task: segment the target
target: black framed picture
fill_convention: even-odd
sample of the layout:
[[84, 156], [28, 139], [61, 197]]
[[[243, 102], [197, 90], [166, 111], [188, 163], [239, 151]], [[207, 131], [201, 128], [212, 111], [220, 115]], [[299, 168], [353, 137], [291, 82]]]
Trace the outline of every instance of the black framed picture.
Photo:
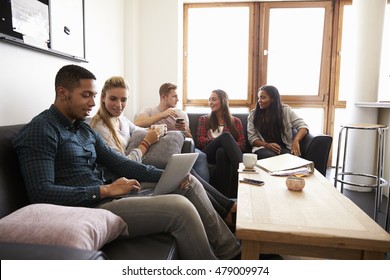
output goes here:
[[0, 0], [0, 41], [14, 44], [50, 54], [59, 56], [78, 61], [86, 61], [85, 56], [85, 37], [84, 14], [84, 0]]

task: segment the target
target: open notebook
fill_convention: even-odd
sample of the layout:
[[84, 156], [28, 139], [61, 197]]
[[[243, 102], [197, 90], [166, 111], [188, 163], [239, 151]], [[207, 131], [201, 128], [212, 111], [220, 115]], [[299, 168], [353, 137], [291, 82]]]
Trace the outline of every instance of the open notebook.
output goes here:
[[289, 154], [280, 155], [264, 159], [258, 160], [256, 165], [269, 173], [269, 174], [277, 176], [302, 175], [307, 175], [314, 172], [314, 163], [305, 159]]

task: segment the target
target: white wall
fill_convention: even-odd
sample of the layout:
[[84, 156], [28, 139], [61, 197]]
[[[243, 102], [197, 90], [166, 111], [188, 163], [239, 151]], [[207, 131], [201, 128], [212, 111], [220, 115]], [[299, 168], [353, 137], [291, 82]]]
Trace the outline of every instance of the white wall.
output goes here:
[[85, 0], [86, 26], [86, 58], [90, 63], [83, 65], [95, 74], [99, 91], [107, 78], [114, 75], [124, 75], [124, 19], [124, 0]]
[[[182, 60], [180, 56], [182, 49], [182, 12], [183, 6], [182, 1], [174, 0], [126, 0], [125, 6], [126, 14], [126, 37], [127, 37], [125, 54], [126, 60], [125, 64], [126, 74], [126, 78], [130, 82], [131, 92], [129, 100], [134, 103], [128, 105], [126, 114], [131, 120], [144, 106], [153, 106], [159, 104], [159, 95], [158, 90], [162, 83], [169, 82], [178, 84], [179, 88], [178, 92], [181, 93], [182, 71]], [[134, 40], [133, 45], [129, 40]]]
[[99, 89], [106, 78], [112, 75], [124, 75], [124, 0], [85, 0], [86, 46], [86, 55], [89, 63], [80, 63], [31, 50], [6, 43], [0, 41], [0, 125], [8, 125], [28, 122], [34, 116], [51, 105], [54, 100], [54, 77], [59, 68], [67, 64], [78, 64], [92, 71], [97, 76], [97, 84]]

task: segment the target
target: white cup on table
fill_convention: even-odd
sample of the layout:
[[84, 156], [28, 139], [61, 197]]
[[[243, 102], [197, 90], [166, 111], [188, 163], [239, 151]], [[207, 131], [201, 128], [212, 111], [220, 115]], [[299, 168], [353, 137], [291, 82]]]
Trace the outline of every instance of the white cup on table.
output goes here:
[[244, 153], [243, 156], [243, 163], [246, 169], [253, 169], [255, 166], [257, 162], [257, 154], [249, 153]]

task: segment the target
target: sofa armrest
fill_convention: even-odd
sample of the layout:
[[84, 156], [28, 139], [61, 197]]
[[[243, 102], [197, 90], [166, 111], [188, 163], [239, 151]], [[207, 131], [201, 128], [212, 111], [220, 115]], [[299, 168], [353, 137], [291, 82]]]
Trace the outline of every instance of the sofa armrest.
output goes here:
[[195, 144], [193, 138], [186, 137], [184, 142], [183, 145], [181, 152], [184, 153], [194, 153], [195, 151]]
[[106, 255], [101, 251], [94, 251], [78, 249], [74, 248], [49, 245], [33, 244], [0, 242], [0, 259], [3, 260], [103, 260], [107, 259]]
[[300, 145], [302, 157], [308, 160], [313, 161], [316, 169], [324, 176], [326, 176], [327, 165], [330, 151], [332, 142], [332, 137], [328, 135], [320, 134], [313, 134], [309, 132], [305, 137], [301, 140]]

